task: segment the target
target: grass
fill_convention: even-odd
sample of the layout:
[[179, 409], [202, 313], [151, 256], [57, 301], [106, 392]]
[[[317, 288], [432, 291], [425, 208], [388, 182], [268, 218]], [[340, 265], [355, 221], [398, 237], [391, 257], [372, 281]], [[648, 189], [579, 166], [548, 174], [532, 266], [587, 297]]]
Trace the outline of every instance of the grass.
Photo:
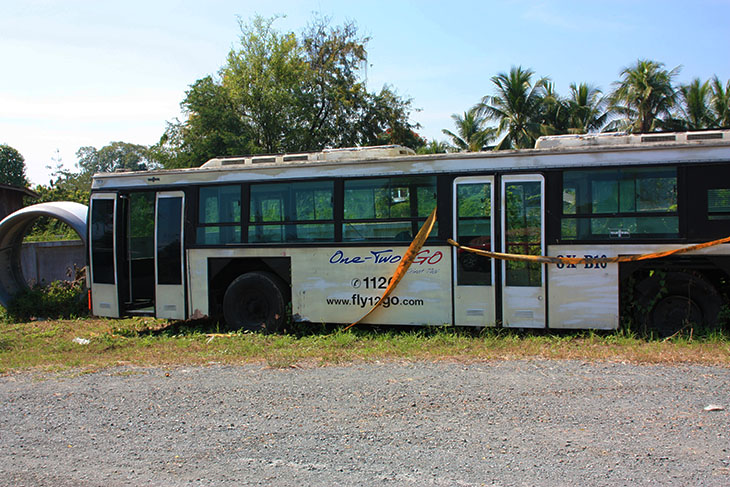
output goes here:
[[[269, 335], [254, 333], [220, 334], [217, 324], [202, 322], [170, 323], [149, 318], [114, 320], [88, 318], [75, 320], [39, 321], [0, 324], [0, 373], [28, 370], [56, 371], [76, 368], [87, 371], [123, 364], [142, 366], [172, 366], [190, 364], [233, 364], [260, 363], [276, 368], [320, 366], [339, 364], [398, 360], [415, 361], [490, 361], [512, 359], [568, 359], [592, 361], [619, 361], [668, 364], [691, 363], [730, 366], [730, 335], [725, 333], [683, 334], [667, 340], [646, 339], [624, 332], [523, 332], [501, 329], [472, 330], [443, 327], [425, 328], [407, 328], [393, 327], [382, 329], [363, 327], [344, 332], [336, 327], [316, 326], [300, 327], [287, 334]], [[84, 345], [73, 342], [76, 337], [88, 339], [91, 343]]]

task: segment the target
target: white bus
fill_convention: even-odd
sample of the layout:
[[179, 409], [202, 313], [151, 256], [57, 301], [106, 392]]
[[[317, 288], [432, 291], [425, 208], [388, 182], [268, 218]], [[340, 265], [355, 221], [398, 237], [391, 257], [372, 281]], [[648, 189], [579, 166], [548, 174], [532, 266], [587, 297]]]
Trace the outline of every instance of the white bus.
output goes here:
[[221, 317], [233, 328], [278, 330], [287, 319], [320, 323], [350, 323], [359, 319], [377, 302], [417, 230], [435, 207], [438, 222], [398, 287], [365, 322], [382, 324], [613, 330], [619, 327], [623, 310], [633, 308], [635, 317], [667, 332], [685, 323], [714, 324], [725, 302], [730, 273], [730, 245], [723, 244], [673, 257], [622, 264], [547, 264], [494, 260], [449, 246], [449, 237], [465, 246], [513, 254], [590, 257], [634, 255], [674, 249], [730, 235], [730, 130], [635, 135], [615, 134], [545, 137], [531, 150], [424, 155], [396, 146], [329, 150], [313, 153], [216, 158], [198, 168], [94, 175], [88, 221], [91, 304], [93, 315], [113, 317], [138, 314], [174, 319]]

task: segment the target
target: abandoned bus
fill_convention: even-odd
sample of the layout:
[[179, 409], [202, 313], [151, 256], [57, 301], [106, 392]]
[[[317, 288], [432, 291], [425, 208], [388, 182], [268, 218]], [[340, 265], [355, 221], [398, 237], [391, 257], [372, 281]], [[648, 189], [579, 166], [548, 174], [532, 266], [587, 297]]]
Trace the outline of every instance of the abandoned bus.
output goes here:
[[364, 322], [384, 324], [486, 326], [611, 330], [618, 328], [622, 309], [637, 308], [646, 321], [658, 327], [675, 327], [684, 322], [714, 323], [724, 303], [730, 268], [730, 244], [721, 244], [670, 257], [625, 263], [544, 264], [539, 262], [494, 260], [447, 244], [449, 237], [464, 246], [512, 254], [592, 258], [639, 255], [680, 248], [730, 235], [730, 130], [633, 135], [613, 134], [544, 137], [532, 150], [421, 155], [397, 146], [327, 150], [315, 153], [215, 158], [198, 168], [94, 175], [88, 221], [91, 304], [94, 315], [114, 317], [141, 313], [174, 320], [218, 315], [234, 328], [277, 330], [290, 314], [292, 320], [327, 323], [351, 323], [361, 318], [379, 299], [414, 236], [434, 208], [438, 221], [399, 285]]

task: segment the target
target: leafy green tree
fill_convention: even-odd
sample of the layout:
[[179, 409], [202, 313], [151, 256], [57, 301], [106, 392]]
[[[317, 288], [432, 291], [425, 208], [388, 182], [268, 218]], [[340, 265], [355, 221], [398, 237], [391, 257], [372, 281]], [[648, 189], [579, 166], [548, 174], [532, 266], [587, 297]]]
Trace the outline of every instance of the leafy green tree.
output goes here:
[[181, 106], [188, 119], [183, 123], [178, 120], [169, 124], [159, 143], [149, 148], [149, 158], [166, 168], [180, 168], [197, 166], [209, 159], [218, 156], [231, 156], [255, 153], [258, 149], [253, 142], [254, 138], [249, 128], [236, 111], [233, 101], [224, 86], [209, 75], [193, 83], [187, 92]]
[[293, 121], [301, 118], [301, 108], [300, 101], [303, 97], [300, 82], [307, 77], [307, 68], [301, 47], [294, 33], [279, 34], [272, 25], [276, 18], [266, 19], [256, 16], [249, 27], [242, 23], [239, 50], [233, 50], [229, 53], [227, 64], [221, 69], [222, 83], [239, 116], [251, 129], [255, 144], [261, 151], [270, 153], [286, 151], [282, 144]]
[[582, 134], [599, 131], [607, 122], [609, 114], [606, 109], [606, 102], [605, 98], [600, 90], [592, 86], [585, 83], [577, 84], [573, 83], [570, 86], [570, 95], [567, 100], [568, 122], [568, 133]]
[[486, 119], [478, 113], [477, 109], [473, 108], [463, 113], [463, 116], [454, 113], [451, 117], [454, 121], [456, 133], [446, 129], [442, 129], [442, 133], [446, 135], [451, 139], [451, 143], [456, 149], [461, 151], [476, 152], [484, 150], [489, 141], [494, 140], [496, 129], [485, 126]]
[[724, 87], [716, 75], [711, 82], [712, 93], [710, 102], [715, 120], [714, 125], [719, 128], [730, 128], [730, 79]]
[[713, 126], [715, 122], [710, 104], [710, 98], [712, 94], [710, 83], [709, 81], [701, 82], [699, 78], [695, 78], [690, 84], [679, 86], [680, 110], [681, 114], [680, 117], [682, 128], [688, 130], [700, 130], [709, 128]]
[[206, 77], [191, 85], [181, 105], [187, 119], [170, 123], [160, 141], [151, 151], [153, 159], [166, 167], [189, 167], [196, 166], [217, 155], [314, 151], [325, 148], [384, 143], [397, 143], [416, 148], [426, 143], [413, 131], [418, 126], [410, 122], [411, 100], [402, 98], [386, 86], [378, 93], [368, 92], [362, 79], [361, 67], [365, 64], [367, 39], [359, 36], [353, 23], [332, 27], [327, 18], [316, 18], [299, 38], [293, 33], [280, 33], [273, 26], [275, 19], [255, 17], [250, 24], [241, 23], [240, 44], [230, 52], [226, 63], [219, 72], [220, 79]]
[[541, 78], [533, 82], [534, 71], [520, 67], [512, 67], [509, 73], [501, 73], [491, 78], [497, 93], [491, 96], [485, 96], [475, 107], [480, 115], [498, 122], [497, 133], [504, 136], [495, 148], [499, 149], [514, 148], [533, 148], [537, 138], [543, 131], [543, 99], [548, 78]]
[[0, 145], [0, 183], [20, 187], [26, 187], [29, 183], [26, 177], [25, 170], [25, 161], [22, 155], [15, 149], [7, 145]]
[[94, 147], [90, 146], [81, 147], [77, 152], [78, 162], [77, 164], [82, 173], [86, 173], [92, 175], [97, 172], [111, 172], [119, 170], [139, 171], [148, 169], [150, 165], [147, 154], [147, 146], [118, 141], [105, 146], [98, 150]]
[[398, 144], [416, 150], [427, 142], [414, 131], [420, 126], [409, 121], [412, 104], [412, 100], [401, 98], [391, 87], [385, 86], [377, 93], [367, 93], [356, 120], [353, 121], [354, 132], [349, 133], [336, 147], [380, 145], [385, 144]]
[[664, 69], [664, 64], [650, 60], [639, 59], [635, 65], [624, 68], [621, 72], [622, 79], [614, 83], [615, 88], [609, 98], [610, 108], [619, 118], [609, 124], [608, 130], [625, 130], [635, 133], [645, 133], [667, 128], [673, 123], [673, 111], [677, 104], [678, 94], [672, 83], [682, 67], [678, 66], [671, 70]]

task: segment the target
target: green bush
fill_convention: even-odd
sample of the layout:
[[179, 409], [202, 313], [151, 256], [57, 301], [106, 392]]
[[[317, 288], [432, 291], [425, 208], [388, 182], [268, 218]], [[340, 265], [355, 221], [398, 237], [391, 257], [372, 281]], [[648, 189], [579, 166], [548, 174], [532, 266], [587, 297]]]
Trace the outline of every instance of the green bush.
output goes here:
[[7, 308], [6, 316], [9, 321], [16, 322], [24, 322], [34, 319], [64, 319], [75, 318], [88, 315], [85, 287], [82, 279], [74, 281], [55, 281], [47, 285], [36, 285], [18, 294]]

